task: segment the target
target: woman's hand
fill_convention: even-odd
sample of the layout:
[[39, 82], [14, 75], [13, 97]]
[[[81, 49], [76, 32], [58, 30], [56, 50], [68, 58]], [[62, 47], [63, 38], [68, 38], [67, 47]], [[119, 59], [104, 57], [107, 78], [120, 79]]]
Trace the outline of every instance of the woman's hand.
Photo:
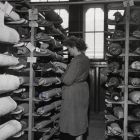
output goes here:
[[67, 68], [67, 64], [60, 62], [53, 62], [54, 66], [57, 67], [58, 67], [65, 70]]

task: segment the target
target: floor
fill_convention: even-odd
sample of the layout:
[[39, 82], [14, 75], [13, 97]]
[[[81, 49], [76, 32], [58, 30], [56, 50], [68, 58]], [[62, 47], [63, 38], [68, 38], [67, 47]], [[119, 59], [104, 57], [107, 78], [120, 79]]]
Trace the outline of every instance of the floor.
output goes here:
[[86, 139], [89, 140], [104, 140], [105, 139], [104, 136], [105, 128], [104, 117], [104, 113], [102, 112], [100, 113], [90, 113], [89, 130], [88, 135]]
[[[104, 136], [105, 128], [104, 117], [104, 113], [102, 112], [98, 113], [90, 113], [89, 124], [89, 129], [87, 133], [84, 138], [84, 140], [105, 140]], [[57, 140], [61, 140], [59, 137], [58, 139], [54, 139]], [[71, 139], [73, 140], [73, 138]], [[68, 140], [67, 138], [66, 140]]]

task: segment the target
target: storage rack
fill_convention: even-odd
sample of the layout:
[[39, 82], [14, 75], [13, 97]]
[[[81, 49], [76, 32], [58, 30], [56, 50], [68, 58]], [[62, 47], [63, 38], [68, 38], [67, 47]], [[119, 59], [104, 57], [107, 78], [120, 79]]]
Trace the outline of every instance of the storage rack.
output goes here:
[[[114, 116], [114, 113], [111, 117], [109, 122], [120, 121], [118, 122], [122, 121], [123, 122], [122, 129], [122, 134], [118, 136], [121, 136], [123, 140], [128, 140], [130, 136], [131, 137], [133, 138], [138, 137], [131, 132], [130, 130], [130, 122], [134, 123], [132, 122], [134, 121], [139, 122], [139, 119], [135, 117], [130, 116], [130, 106], [137, 106], [137, 104], [133, 102], [129, 99], [130, 89], [136, 89], [136, 87], [134, 87], [129, 83], [129, 77], [131, 72], [134, 72], [134, 70], [130, 69], [130, 61], [132, 57], [135, 57], [135, 61], [139, 59], [139, 55], [134, 53], [130, 51], [130, 41], [131, 41], [135, 42], [139, 40], [139, 38], [135, 38], [131, 36], [131, 26], [138, 26], [138, 24], [134, 23], [133, 24], [130, 17], [131, 13], [131, 9], [135, 9], [138, 6], [130, 5], [133, 4], [128, 2], [130, 1], [124, 1], [124, 3], [120, 3], [120, 6], [116, 6], [116, 8], [114, 3], [111, 4], [114, 4], [114, 7], [108, 7], [112, 10], [123, 10], [124, 8], [125, 14], [125, 20], [120, 22], [121, 23], [111, 22], [113, 23], [109, 22], [107, 23], [110, 25], [120, 26], [124, 28], [125, 34], [124, 38], [122, 37], [115, 39], [110, 39], [112, 38], [106, 39], [110, 42], [125, 42], [124, 48], [122, 45], [123, 50], [124, 49], [120, 55], [119, 55], [117, 59], [120, 58], [122, 59], [124, 64], [122, 66], [120, 71], [119, 69], [119, 73], [123, 73], [122, 74], [124, 78], [122, 83], [123, 84], [118, 87], [122, 89], [123, 95], [122, 101], [117, 101], [119, 102], [114, 101], [110, 101], [107, 99], [106, 98], [106, 102], [109, 107], [111, 106], [120, 105], [118, 106], [123, 106], [124, 109], [123, 114], [124, 114], [123, 121]], [[133, 1], [134, 3], [138, 1]], [[108, 117], [108, 115], [104, 115], [107, 117]], [[139, 71], [136, 72], [139, 73]], [[138, 89], [139, 87], [139, 86], [137, 87]], [[113, 56], [108, 56], [111, 57]], [[136, 4], [138, 4], [137, 2]], [[111, 119], [112, 117], [112, 121]]]
[[[28, 132], [28, 138], [29, 140], [33, 140], [34, 138], [33, 132], [34, 133], [38, 131], [35, 130], [34, 127], [35, 123], [34, 122], [34, 117], [40, 117], [40, 116], [34, 113], [34, 102], [38, 102], [41, 100], [35, 99], [35, 87], [34, 83], [35, 75], [33, 68], [33, 63], [37, 62], [36, 61], [36, 58], [37, 56], [34, 56], [34, 52], [36, 44], [35, 36], [36, 32], [37, 22], [36, 22], [38, 18], [38, 13], [37, 9], [36, 9], [32, 8], [34, 9], [29, 9], [29, 13], [26, 10], [26, 14], [29, 14], [29, 21], [29, 25], [20, 25], [21, 26], [30, 27], [31, 29], [31, 34], [30, 39], [24, 40], [24, 39], [21, 41], [30, 42], [32, 43], [30, 45], [29, 43], [30, 55], [27, 59], [27, 60], [30, 64], [29, 73], [30, 77], [29, 81], [29, 85], [25, 85], [28, 86], [29, 86], [29, 99], [15, 99], [20, 102], [21, 101], [25, 101], [29, 102], [29, 113], [24, 115], [27, 116], [28, 116], [28, 129], [23, 130], [27, 132]], [[59, 113], [54, 116], [53, 116], [48, 120], [48, 124], [49, 124], [56, 121], [59, 117]], [[50, 136], [46, 139], [49, 139], [55, 134], [57, 130], [53, 129], [54, 130], [50, 130]], [[43, 133], [43, 132], [47, 133], [46, 132], [42, 130], [42, 131], [40, 130], [39, 132]], [[54, 104], [55, 108], [57, 108], [57, 104]], [[44, 55], [38, 55], [38, 58], [40, 56], [46, 56]], [[18, 5], [15, 1], [14, 4], [16, 7], [16, 3]], [[16, 27], [20, 26], [18, 25], [14, 25]], [[10, 26], [14, 27], [13, 26], [13, 25]], [[30, 5], [29, 7], [31, 8]], [[57, 55], [56, 53], [55, 55]], [[44, 116], [45, 118], [45, 115]]]
[[[132, 38], [132, 39], [129, 36], [129, 21], [128, 23], [129, 19], [129, 14], [128, 14], [130, 9], [128, 8], [130, 8], [129, 5], [126, 7], [126, 14], [127, 12], [126, 24], [124, 25], [127, 30], [125, 31], [128, 31], [124, 33], [126, 34], [124, 39], [118, 40], [119, 41], [123, 41], [121, 40], [125, 41], [125, 48], [128, 48], [126, 49], [125, 49], [125, 53], [120, 56], [126, 58], [124, 59], [125, 61], [125, 76], [124, 74], [125, 79], [125, 81], [124, 79], [125, 85], [123, 87], [125, 91], [125, 92], [124, 96], [125, 94], [124, 100], [125, 98], [124, 102], [121, 102], [121, 104], [124, 104], [124, 131], [123, 136], [124, 134], [124, 140], [127, 140], [129, 135], [127, 132], [128, 116], [127, 117], [128, 111], [128, 104], [133, 104], [132, 102], [128, 101], [128, 87], [129, 89], [128, 82], [128, 73], [127, 69], [128, 71], [129, 61], [129, 57], [131, 56], [135, 56], [134, 54], [130, 54], [129, 51], [129, 39], [132, 40], [139, 40], [137, 39]], [[59, 3], [62, 5], [66, 5], [81, 4], [99, 3], [116, 3], [121, 2], [122, 4], [123, 0], [114, 0], [113, 2], [110, 0], [102, 1], [104, 0], [98, 0], [100, 1], [88, 2], [77, 2]], [[45, 3], [40, 3], [42, 4], [38, 3], [36, 4], [35, 2], [34, 4], [30, 4], [34, 6], [36, 5], [37, 6], [42, 5]], [[47, 3], [47, 5], [56, 5], [56, 3]], [[135, 2], [140, 2], [137, 0], [135, 0]], [[120, 104], [119, 102], [118, 104]], [[131, 55], [128, 55], [129, 54]]]

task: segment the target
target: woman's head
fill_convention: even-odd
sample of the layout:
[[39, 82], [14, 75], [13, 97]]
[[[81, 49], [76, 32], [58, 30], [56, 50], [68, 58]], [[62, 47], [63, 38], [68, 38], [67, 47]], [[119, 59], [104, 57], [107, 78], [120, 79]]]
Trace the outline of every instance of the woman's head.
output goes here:
[[68, 49], [72, 48], [76, 48], [79, 52], [85, 52], [87, 48], [86, 44], [83, 39], [75, 37], [76, 36], [70, 36], [72, 37], [68, 37], [68, 38], [64, 40], [63, 45], [67, 47], [68, 47]]

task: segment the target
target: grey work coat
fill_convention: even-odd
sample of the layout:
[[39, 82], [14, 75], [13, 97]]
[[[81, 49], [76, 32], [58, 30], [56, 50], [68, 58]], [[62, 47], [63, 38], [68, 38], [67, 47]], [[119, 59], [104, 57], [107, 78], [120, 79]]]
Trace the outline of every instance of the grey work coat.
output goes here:
[[62, 78], [62, 82], [64, 83], [64, 86], [62, 90], [62, 103], [60, 119], [60, 131], [64, 133], [67, 133], [73, 136], [77, 136], [85, 133], [87, 129], [88, 125], [88, 116], [87, 116], [89, 101], [89, 89], [88, 84], [86, 81], [89, 71], [89, 59], [83, 54], [81, 54], [73, 58], [67, 69]]

